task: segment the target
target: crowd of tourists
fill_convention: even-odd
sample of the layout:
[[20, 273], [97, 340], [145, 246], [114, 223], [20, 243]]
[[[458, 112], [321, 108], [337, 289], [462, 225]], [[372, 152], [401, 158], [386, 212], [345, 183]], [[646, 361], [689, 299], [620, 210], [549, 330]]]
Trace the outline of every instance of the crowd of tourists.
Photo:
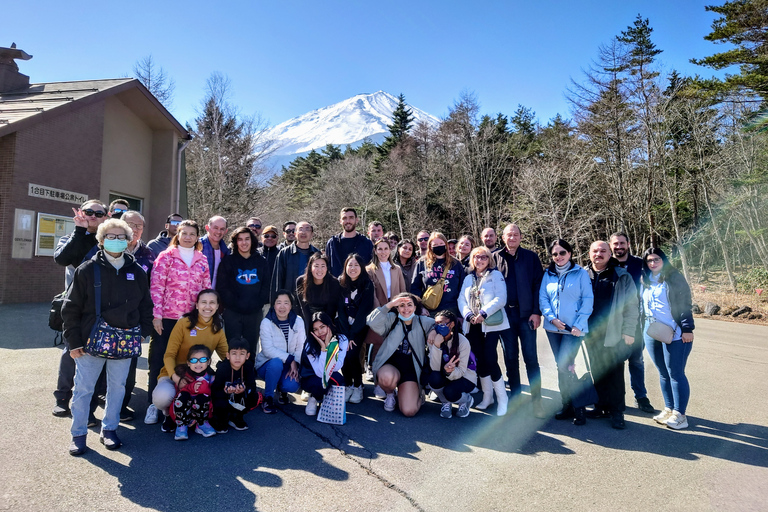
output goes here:
[[[470, 234], [451, 240], [438, 231], [422, 229], [413, 240], [386, 231], [380, 222], [370, 222], [366, 234], [358, 232], [359, 217], [353, 207], [340, 210], [341, 231], [319, 248], [313, 245], [314, 227], [308, 220], [265, 226], [257, 216], [233, 229], [222, 216], [213, 216], [204, 227], [177, 214], [169, 215], [163, 231], [147, 244], [142, 239], [145, 218], [122, 199], [107, 205], [90, 199], [74, 211], [75, 231], [59, 240], [54, 261], [66, 267], [67, 294], [62, 309], [65, 346], [60, 360], [54, 416], [72, 416], [70, 454], [85, 453], [88, 428], [101, 425], [100, 441], [109, 449], [119, 449], [118, 424], [134, 418], [130, 404], [142, 342], [149, 338], [148, 406], [143, 420], [184, 441], [192, 431], [205, 437], [249, 428], [244, 416], [257, 408], [268, 415], [301, 402], [307, 415], [313, 415], [338, 392], [341, 401], [355, 405], [365, 400], [367, 380], [386, 411], [414, 417], [428, 398], [439, 402], [442, 418], [466, 417], [474, 410], [491, 410], [500, 417], [508, 413], [510, 401], [523, 404], [519, 354], [525, 364], [531, 407], [513, 407], [545, 419], [535, 332], [542, 326], [554, 356], [562, 407], [553, 417], [583, 426], [589, 418], [606, 418], [614, 429], [624, 429], [626, 360], [636, 407], [670, 429], [687, 428], [686, 408], [690, 391], [684, 368], [692, 347], [694, 326], [689, 285], [660, 248], [651, 247], [639, 257], [630, 254], [628, 235], [619, 232], [590, 244], [588, 263], [582, 267], [573, 260], [574, 248], [563, 238], [550, 242], [546, 267], [534, 251], [521, 247], [522, 228], [514, 223], [504, 226], [500, 242], [493, 227], [484, 228], [479, 244]], [[664, 406], [659, 412], [650, 403], [645, 386], [644, 347], [658, 371]], [[575, 371], [582, 360], [590, 373], [580, 376]], [[103, 400], [105, 413], [99, 422], [94, 413]], [[497, 360], [499, 341], [502, 345], [503, 365]]]

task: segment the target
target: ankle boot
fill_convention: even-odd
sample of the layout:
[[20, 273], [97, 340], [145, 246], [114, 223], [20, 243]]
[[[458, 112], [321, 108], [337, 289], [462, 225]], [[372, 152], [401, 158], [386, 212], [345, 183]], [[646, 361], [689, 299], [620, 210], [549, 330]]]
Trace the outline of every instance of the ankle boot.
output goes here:
[[586, 424], [586, 412], [585, 407], [575, 407], [574, 410], [574, 415], [573, 424], [580, 426]]
[[507, 411], [508, 402], [508, 398], [505, 387], [503, 377], [492, 383], [493, 389], [496, 395], [497, 405], [497, 416], [504, 416]]
[[569, 419], [574, 417], [574, 410], [573, 406], [569, 403], [564, 403], [562, 409], [555, 414], [555, 420], [564, 420]]
[[490, 375], [485, 377], [481, 377], [480, 380], [481, 388], [483, 392], [483, 400], [474, 407], [479, 410], [484, 410], [488, 407], [493, 403], [493, 385]]

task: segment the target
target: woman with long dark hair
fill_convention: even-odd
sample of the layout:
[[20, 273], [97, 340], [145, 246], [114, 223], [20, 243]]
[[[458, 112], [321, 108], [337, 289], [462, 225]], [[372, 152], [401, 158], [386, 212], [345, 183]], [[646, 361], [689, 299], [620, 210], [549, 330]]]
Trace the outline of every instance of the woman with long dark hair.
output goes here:
[[441, 232], [434, 232], [430, 235], [427, 245], [426, 255], [419, 260], [414, 271], [414, 275], [410, 290], [413, 294], [422, 299], [427, 289], [439, 282], [443, 282], [441, 299], [438, 305], [431, 309], [427, 308], [432, 317], [437, 311], [448, 309], [460, 317], [458, 300], [465, 275], [464, 269], [459, 261], [447, 253], [447, 238]]
[[[659, 373], [661, 389], [665, 404], [665, 409], [653, 419], [658, 423], [677, 430], [687, 428], [688, 422], [685, 414], [690, 395], [689, 382], [685, 374], [685, 366], [692, 349], [694, 324], [692, 313], [691, 294], [689, 286], [684, 277], [669, 261], [665, 253], [660, 248], [649, 248], [643, 255], [643, 310], [645, 323], [643, 328], [644, 338], [647, 350]], [[658, 340], [665, 334], [669, 337], [663, 342]], [[661, 326], [651, 326], [658, 322]]]
[[[305, 410], [306, 415], [314, 416], [317, 412], [317, 407], [330, 389], [331, 384], [345, 386], [345, 381], [339, 370], [343, 367], [348, 347], [348, 340], [346, 336], [337, 332], [334, 323], [331, 318], [326, 312], [321, 311], [313, 314], [310, 323], [312, 329], [302, 352], [300, 374], [302, 388], [310, 394]], [[331, 354], [329, 362], [328, 351], [334, 341], [337, 342], [338, 350], [335, 355]], [[323, 376], [327, 373], [331, 375], [326, 388], [323, 384]]]
[[310, 255], [305, 273], [297, 279], [297, 292], [301, 314], [307, 325], [309, 339], [311, 332], [311, 326], [309, 321], [315, 312], [326, 312], [334, 322], [336, 318], [341, 294], [341, 288], [339, 282], [329, 271], [330, 266], [328, 258], [319, 252]]
[[339, 330], [349, 338], [349, 347], [342, 372], [347, 382], [346, 394], [345, 399], [352, 403], [360, 403], [363, 399], [362, 359], [361, 352], [368, 330], [366, 320], [374, 306], [374, 286], [364, 268], [364, 260], [357, 254], [353, 253], [346, 258], [342, 275], [340, 276], [341, 294], [338, 311], [338, 322]]
[[458, 417], [467, 417], [473, 404], [473, 399], [470, 393], [475, 387], [477, 382], [476, 365], [469, 342], [461, 332], [460, 322], [452, 312], [444, 310], [436, 314], [435, 332], [441, 336], [436, 338], [429, 348], [429, 356], [431, 372], [429, 378], [429, 385], [441, 401], [441, 418], [452, 418], [452, 408], [454, 404], [458, 405]]
[[416, 262], [417, 261], [415, 247], [414, 243], [409, 239], [404, 239], [398, 243], [393, 260], [395, 265], [396, 265], [401, 269], [406, 287], [406, 289], [410, 289], [410, 287]]
[[552, 262], [544, 274], [539, 293], [539, 303], [543, 318], [543, 327], [546, 333], [555, 358], [558, 372], [558, 381], [563, 407], [555, 416], [556, 420], [572, 418], [575, 425], [584, 425], [586, 421], [586, 412], [584, 407], [573, 407], [571, 400], [580, 390], [573, 385], [577, 381], [574, 362], [584, 334], [588, 332], [588, 319], [593, 309], [594, 298], [591, 281], [587, 271], [572, 261], [573, 248], [566, 240], [558, 239], [552, 242], [549, 247]]

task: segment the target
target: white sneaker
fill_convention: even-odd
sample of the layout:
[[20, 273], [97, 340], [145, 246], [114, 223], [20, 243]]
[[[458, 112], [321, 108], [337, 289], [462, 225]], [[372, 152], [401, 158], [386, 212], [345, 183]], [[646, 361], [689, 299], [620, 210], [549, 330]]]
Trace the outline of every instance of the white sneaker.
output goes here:
[[373, 376], [372, 369], [369, 367], [366, 372], [365, 375], [365, 379], [371, 382], [373, 382]]
[[301, 396], [301, 400], [307, 402], [311, 395], [306, 391], [302, 390]]
[[666, 422], [665, 422], [668, 428], [671, 428], [677, 430], [684, 429], [689, 426], [687, 420], [686, 416], [675, 410]]
[[384, 403], [384, 409], [385, 411], [390, 412], [394, 411], [396, 403], [395, 394], [393, 393], [388, 393], [390, 394], [386, 394], [386, 397]]
[[385, 398], [387, 395], [382, 388], [378, 385], [377, 384], [374, 388], [374, 395], [379, 398]]
[[440, 416], [447, 419], [452, 418], [452, 404], [451, 402], [447, 402], [442, 404], [441, 409]]
[[360, 386], [352, 388], [352, 393], [350, 398], [348, 402], [356, 404], [362, 402], [364, 395], [364, 388], [361, 384]]
[[471, 395], [467, 395], [467, 397], [464, 401], [460, 403], [458, 411], [457, 416], [461, 418], [467, 417], [470, 413], [470, 409], [474, 403], [474, 399]]
[[670, 408], [665, 408], [661, 413], [653, 417], [653, 420], [662, 425], [666, 425], [666, 421], [670, 418], [673, 412]]
[[158, 423], [159, 419], [159, 413], [158, 409], [153, 405], [155, 404], [150, 404], [146, 412], [144, 420], [144, 424], [154, 424]]
[[313, 416], [317, 414], [318, 405], [317, 400], [313, 397], [311, 395], [307, 401], [307, 404], [305, 408], [305, 414], [309, 416]]
[[346, 386], [345, 389], [345, 402], [350, 402], [351, 397], [355, 388], [352, 386]]

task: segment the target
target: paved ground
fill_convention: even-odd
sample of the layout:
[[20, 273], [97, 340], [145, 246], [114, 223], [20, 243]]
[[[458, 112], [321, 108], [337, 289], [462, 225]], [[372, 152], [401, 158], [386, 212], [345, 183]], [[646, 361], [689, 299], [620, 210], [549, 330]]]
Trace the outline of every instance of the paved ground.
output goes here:
[[[47, 304], [0, 305], [0, 413], [0, 454], [0, 510], [28, 511], [49, 510], [159, 510], [163, 511], [244, 510], [447, 510], [768, 510], [768, 328], [697, 319], [696, 342], [687, 370], [692, 384], [688, 431], [676, 432], [657, 425], [648, 416], [628, 407], [626, 431], [613, 431], [606, 420], [591, 420], [583, 427], [532, 418], [527, 400], [512, 407], [504, 419], [475, 411], [467, 418], [441, 419], [438, 405], [429, 402], [414, 419], [383, 411], [381, 400], [368, 398], [361, 404], [349, 406], [347, 425], [332, 428], [304, 415], [302, 406], [292, 405], [271, 417], [255, 411], [247, 416], [251, 429], [205, 439], [193, 434], [184, 444], [139, 421], [120, 426], [124, 449], [110, 453], [99, 444], [96, 431], [88, 437], [89, 453], [77, 459], [68, 455], [69, 421], [50, 415], [59, 349], [52, 347], [52, 332], [47, 327]], [[542, 331], [538, 334], [547, 408], [554, 413], [558, 401], [553, 360]], [[140, 359], [139, 384], [132, 403], [141, 419], [146, 407], [146, 359]], [[649, 395], [655, 406], [662, 404], [655, 368], [646, 360]]]

